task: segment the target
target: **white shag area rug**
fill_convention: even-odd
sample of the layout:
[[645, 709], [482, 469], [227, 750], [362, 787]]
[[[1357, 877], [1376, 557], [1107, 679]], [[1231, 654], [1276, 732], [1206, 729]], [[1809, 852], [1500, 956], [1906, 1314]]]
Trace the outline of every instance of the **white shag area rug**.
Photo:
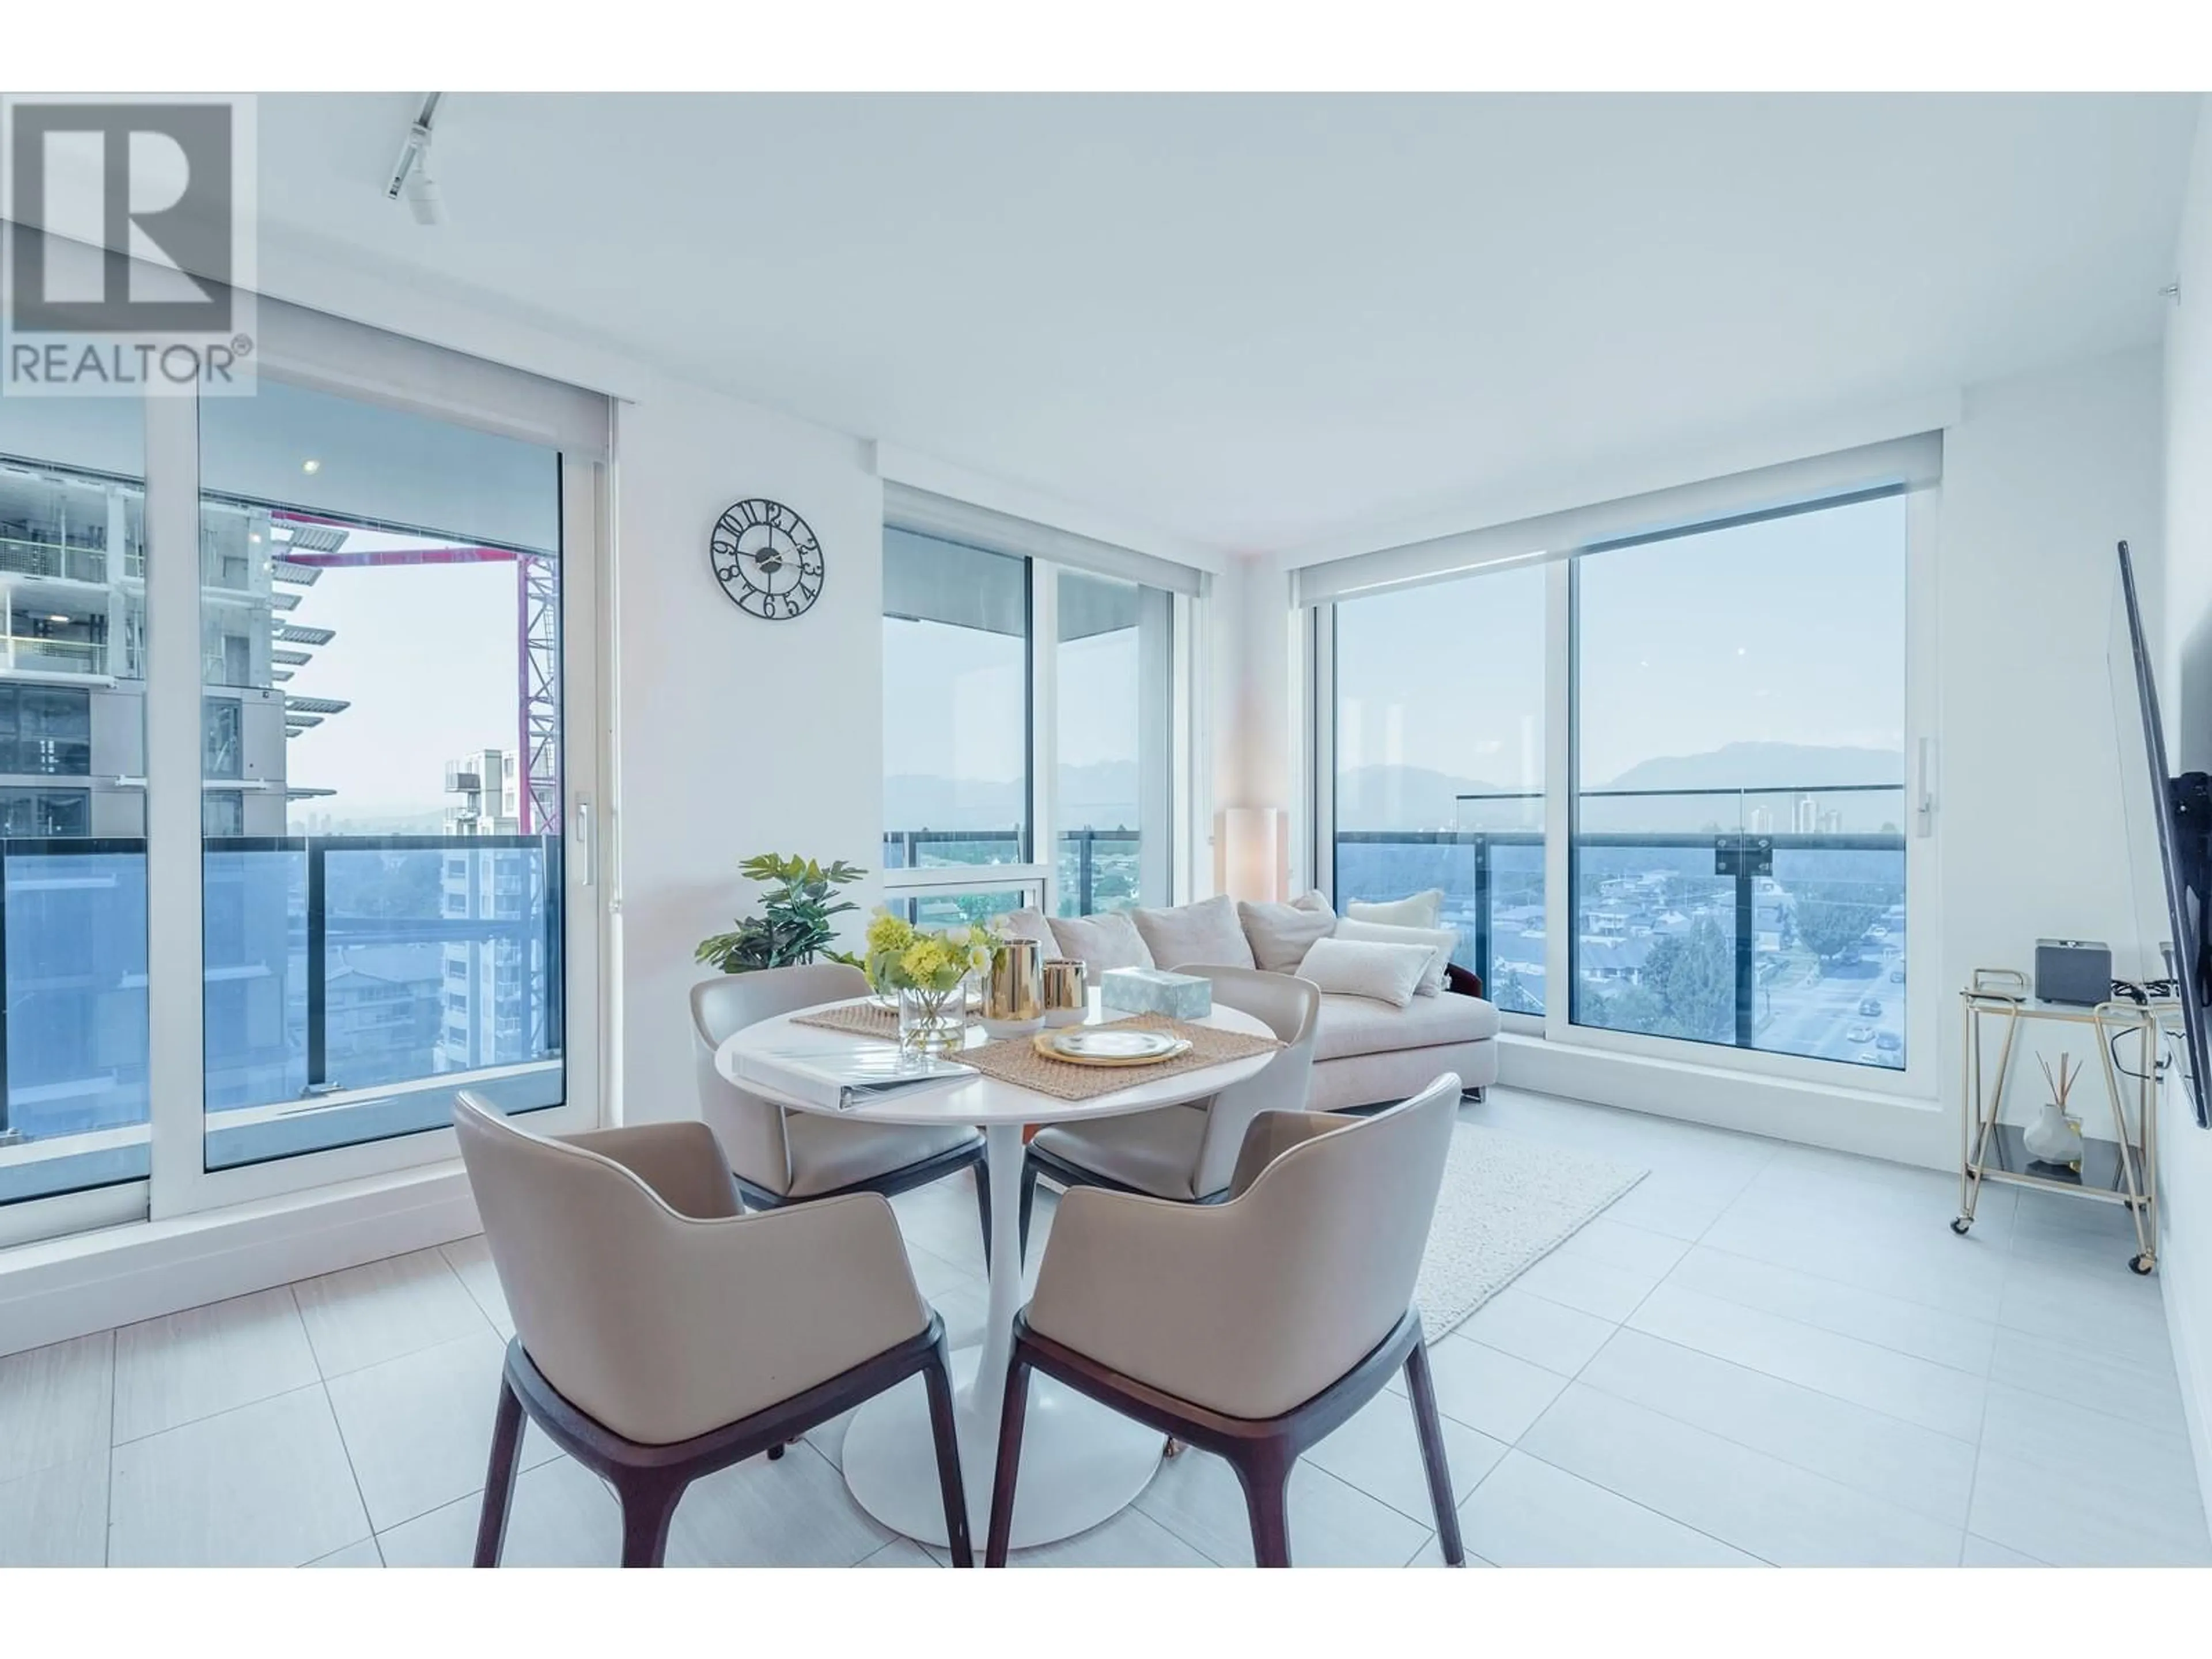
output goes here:
[[1500, 1290], [1548, 1254], [1640, 1181], [1649, 1171], [1463, 1121], [1456, 1124], [1427, 1248], [1413, 1297], [1427, 1343], [1433, 1344], [1455, 1329]]

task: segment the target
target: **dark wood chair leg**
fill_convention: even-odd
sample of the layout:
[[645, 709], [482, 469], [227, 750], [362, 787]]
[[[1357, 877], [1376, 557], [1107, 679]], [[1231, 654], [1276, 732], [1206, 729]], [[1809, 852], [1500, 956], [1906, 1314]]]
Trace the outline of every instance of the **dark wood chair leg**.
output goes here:
[[1465, 1557], [1425, 1344], [1417, 1328], [1414, 1344], [1403, 1365], [1442, 1550], [1447, 1565], [1464, 1567]]
[[495, 1567], [499, 1565], [510, 1512], [519, 1449], [525, 1426], [523, 1407], [511, 1383], [502, 1374], [473, 1563], [476, 1567]]
[[1018, 1237], [1024, 1263], [1027, 1256], [1027, 1249], [1038, 1176], [1035, 1164], [1024, 1158], [1019, 1196], [1018, 1216]]
[[989, 1268], [992, 1249], [992, 1225], [990, 1184], [987, 1163], [978, 1160], [973, 1167], [982, 1242], [983, 1258], [987, 1273]]
[[1003, 1568], [1006, 1563], [1031, 1370], [1018, 1347], [1010, 1363], [1003, 1406], [985, 1556], [986, 1567]]
[[665, 1471], [634, 1472], [616, 1478], [623, 1528], [621, 1565], [624, 1567], [662, 1567], [673, 1514], [689, 1483], [688, 1477], [675, 1476]]
[[1234, 1463], [1247, 1499], [1255, 1564], [1259, 1567], [1288, 1567], [1291, 1564], [1287, 1509], [1287, 1489], [1295, 1459], [1282, 1443], [1263, 1442], [1253, 1446]]
[[934, 1353], [923, 1370], [948, 1534], [948, 1545], [953, 1566], [966, 1568], [975, 1565], [949, 1360], [949, 1342], [940, 1335]]

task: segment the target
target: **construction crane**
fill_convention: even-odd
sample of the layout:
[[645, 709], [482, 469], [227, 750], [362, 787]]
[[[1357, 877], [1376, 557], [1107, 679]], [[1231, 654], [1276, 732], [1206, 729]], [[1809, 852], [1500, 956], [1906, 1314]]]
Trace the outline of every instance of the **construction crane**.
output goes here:
[[[313, 572], [337, 568], [372, 568], [448, 564], [512, 563], [516, 568], [520, 782], [518, 795], [520, 829], [524, 835], [556, 833], [561, 821], [558, 712], [559, 614], [557, 574], [552, 556], [510, 548], [464, 544], [433, 544], [399, 550], [345, 551], [343, 543], [354, 526], [344, 520], [279, 509], [270, 513], [272, 523], [313, 527], [317, 547], [302, 549], [299, 534], [275, 554], [273, 568], [280, 580], [285, 565]], [[276, 626], [286, 635], [312, 631], [323, 636], [308, 643], [325, 643], [331, 634], [284, 621]]]

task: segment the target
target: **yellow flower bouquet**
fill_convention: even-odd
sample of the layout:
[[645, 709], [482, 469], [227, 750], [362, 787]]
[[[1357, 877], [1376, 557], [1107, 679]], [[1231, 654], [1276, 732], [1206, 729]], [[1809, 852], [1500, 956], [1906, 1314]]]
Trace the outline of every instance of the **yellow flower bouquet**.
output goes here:
[[964, 982], [971, 973], [988, 970], [997, 939], [989, 928], [962, 923], [939, 931], [920, 928], [886, 909], [876, 911], [866, 937], [865, 969], [872, 985], [880, 993], [896, 993], [898, 1000], [900, 1042], [905, 1046], [926, 1051], [956, 1050], [964, 1041], [965, 1014]]

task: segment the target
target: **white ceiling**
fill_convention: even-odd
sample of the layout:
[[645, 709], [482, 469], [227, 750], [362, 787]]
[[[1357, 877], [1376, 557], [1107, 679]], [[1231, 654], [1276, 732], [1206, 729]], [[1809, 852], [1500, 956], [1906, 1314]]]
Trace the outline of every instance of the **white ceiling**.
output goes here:
[[2179, 96], [766, 97], [456, 94], [440, 114], [434, 158], [450, 222], [424, 229], [382, 191], [416, 99], [409, 94], [264, 97], [260, 141], [264, 233], [453, 287], [624, 348], [665, 368], [854, 433], [1223, 550], [1296, 548], [1493, 493], [1518, 479], [1756, 429], [1765, 422], [1941, 389], [2156, 338], [2197, 100]]

